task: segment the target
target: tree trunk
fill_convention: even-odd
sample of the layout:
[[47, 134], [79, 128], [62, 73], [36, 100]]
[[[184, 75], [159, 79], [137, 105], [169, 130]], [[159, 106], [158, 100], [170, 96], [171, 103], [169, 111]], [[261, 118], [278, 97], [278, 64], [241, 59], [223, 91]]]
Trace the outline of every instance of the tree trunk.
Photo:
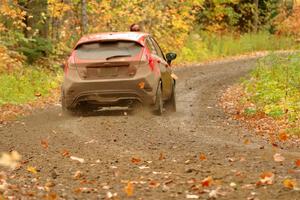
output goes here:
[[86, 0], [81, 0], [82, 12], [81, 10], [82, 14], [81, 12], [82, 16], [81, 22], [82, 28], [82, 34], [83, 34], [87, 33], [88, 25], [87, 10], [87, 4]]
[[253, 30], [256, 34], [258, 32], [259, 16], [259, 0], [254, 0], [255, 11], [254, 16]]
[[[47, 0], [37, 0], [33, 1], [28, 1], [28, 4], [24, 6], [27, 8], [28, 8], [27, 17], [31, 15], [31, 16], [35, 16], [27, 19], [28, 26], [32, 28], [31, 30], [27, 32], [28, 37], [29, 36], [31, 36], [34, 34], [35, 30], [39, 30], [39, 31], [38, 35], [46, 39], [48, 37], [49, 25], [48, 20], [44, 20], [42, 14], [43, 13], [47, 14], [48, 7]], [[44, 21], [43, 22], [43, 23], [40, 22]]]

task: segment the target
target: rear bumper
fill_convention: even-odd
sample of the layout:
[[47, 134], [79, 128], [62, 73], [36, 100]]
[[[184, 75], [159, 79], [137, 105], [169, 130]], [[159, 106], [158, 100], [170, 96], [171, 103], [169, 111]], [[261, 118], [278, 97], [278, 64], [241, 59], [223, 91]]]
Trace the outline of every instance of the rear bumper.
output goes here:
[[[83, 102], [87, 102], [95, 104], [106, 105], [119, 105], [125, 102], [130, 101], [138, 101], [145, 104], [153, 104], [155, 101], [157, 84], [159, 79], [155, 77], [153, 73], [148, 73], [142, 77], [141, 76], [132, 78], [124, 79], [118, 79], [88, 80], [81, 80], [80, 78], [74, 79], [70, 79], [66, 77], [63, 84], [62, 91], [64, 93], [65, 101], [66, 106], [70, 108], [75, 107], [78, 103]], [[144, 86], [142, 89], [141, 86], [144, 82]]]

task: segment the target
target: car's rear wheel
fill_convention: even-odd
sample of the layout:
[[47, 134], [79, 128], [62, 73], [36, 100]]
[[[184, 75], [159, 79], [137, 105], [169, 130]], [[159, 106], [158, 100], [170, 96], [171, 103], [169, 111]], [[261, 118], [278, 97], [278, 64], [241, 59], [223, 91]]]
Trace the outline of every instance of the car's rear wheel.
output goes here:
[[155, 113], [158, 115], [162, 115], [163, 111], [163, 105], [162, 92], [161, 81], [158, 86], [156, 94], [155, 109]]
[[175, 85], [175, 81], [172, 86], [172, 93], [170, 98], [167, 103], [167, 106], [168, 110], [173, 111], [171, 112], [176, 112], [177, 108], [176, 103], [176, 94]]

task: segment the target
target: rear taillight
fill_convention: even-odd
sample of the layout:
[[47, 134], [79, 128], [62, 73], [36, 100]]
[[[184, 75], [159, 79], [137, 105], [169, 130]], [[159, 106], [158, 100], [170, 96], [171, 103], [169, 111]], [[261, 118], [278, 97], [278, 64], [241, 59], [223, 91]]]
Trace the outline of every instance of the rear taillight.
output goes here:
[[148, 57], [148, 61], [150, 69], [153, 71], [154, 69], [154, 60], [151, 56], [151, 55], [146, 56]]
[[149, 64], [150, 69], [153, 71], [154, 69], [154, 60], [149, 52], [148, 54], [147, 52], [146, 57], [146, 58]]
[[143, 60], [147, 62], [148, 62], [149, 68], [152, 70], [150, 71], [154, 71], [154, 69], [155, 65], [154, 60], [151, 55], [150, 51], [146, 48], [144, 48], [142, 59]]

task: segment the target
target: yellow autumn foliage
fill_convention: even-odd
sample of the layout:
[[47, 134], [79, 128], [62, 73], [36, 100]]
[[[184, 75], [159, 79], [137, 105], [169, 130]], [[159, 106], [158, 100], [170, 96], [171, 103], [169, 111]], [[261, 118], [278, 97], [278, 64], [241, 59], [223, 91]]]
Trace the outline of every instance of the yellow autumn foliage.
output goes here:
[[299, 38], [300, 36], [300, 31], [299, 33], [300, 27], [300, 3], [297, 2], [296, 1], [292, 12], [290, 13], [285, 12], [287, 11], [282, 11], [280, 15], [277, 17], [275, 25], [276, 24], [277, 26], [277, 34], [282, 35], [291, 35], [295, 36]]
[[4, 46], [0, 45], [0, 74], [4, 72], [12, 72], [16, 70], [21, 68], [24, 61], [25, 61], [25, 57], [21, 55], [14, 51], [9, 50]]
[[[14, 5], [17, 5], [17, 1], [15, 0], [1, 0], [0, 7], [0, 16], [4, 16], [3, 17], [14, 21], [12, 23], [10, 28], [14, 28], [18, 29], [26, 27], [26, 24], [24, 23], [26, 14], [27, 14], [26, 11], [22, 10]], [[4, 28], [3, 22], [2, 24], [0, 21], [0, 30]]]
[[[96, 0], [90, 0], [88, 3], [88, 33], [129, 31], [129, 26], [134, 23], [139, 24], [141, 27], [142, 31], [151, 33], [158, 41], [162, 46], [163, 50], [179, 50], [184, 44], [184, 42], [193, 26], [195, 21], [195, 14], [197, 10], [202, 4], [203, 0], [182, 0], [178, 1], [168, 0], [163, 1], [159, 0], [132, 0], [116, 1], [104, 0], [100, 1]], [[66, 41], [70, 38], [74, 37], [74, 33], [80, 36], [80, 31], [82, 28], [79, 18], [75, 19], [74, 18], [63, 21], [64, 26], [62, 26], [62, 41]], [[66, 7], [72, 16], [78, 14], [78, 4], [71, 4], [71, 7]], [[59, 6], [52, 3], [58, 0], [48, 0], [51, 6], [49, 8], [49, 13], [54, 13], [54, 16], [57, 16], [53, 10], [53, 6]], [[68, 28], [71, 24], [75, 29], [72, 33], [68, 32]], [[57, 10], [61, 12], [61, 8]]]

